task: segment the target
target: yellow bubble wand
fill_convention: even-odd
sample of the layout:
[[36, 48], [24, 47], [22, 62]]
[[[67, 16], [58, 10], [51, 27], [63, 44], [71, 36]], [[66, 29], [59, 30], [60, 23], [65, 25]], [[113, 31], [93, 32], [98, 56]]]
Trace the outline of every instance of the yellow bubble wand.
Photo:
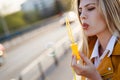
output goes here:
[[71, 41], [71, 45], [70, 45], [72, 50], [72, 54], [75, 55], [77, 60], [80, 60], [80, 54], [79, 56], [78, 46], [76, 42], [74, 41], [71, 28], [70, 25], [69, 20], [70, 19], [66, 18], [66, 26], [68, 31], [68, 35]]
[[[70, 44], [72, 51], [72, 55], [75, 55], [76, 56], [76, 60], [80, 60], [80, 55], [79, 54], [78, 47], [77, 43], [75, 43], [72, 33], [72, 31], [70, 25], [69, 20], [66, 16], [66, 26], [68, 31], [68, 35], [71, 41], [71, 46]], [[72, 72], [74, 76], [74, 80], [76, 80], [76, 77], [75, 72], [72, 68]]]

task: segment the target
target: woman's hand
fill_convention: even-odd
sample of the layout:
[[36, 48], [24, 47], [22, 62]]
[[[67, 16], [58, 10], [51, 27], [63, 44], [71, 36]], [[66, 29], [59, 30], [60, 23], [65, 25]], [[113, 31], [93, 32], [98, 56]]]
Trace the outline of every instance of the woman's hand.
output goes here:
[[77, 65], [76, 56], [74, 56], [73, 54], [72, 59], [71, 65], [74, 70], [78, 76], [79, 75], [84, 76], [88, 78], [88, 79], [95, 80], [102, 80], [101, 76], [100, 75], [97, 71], [96, 69], [90, 60], [82, 53], [80, 54], [81, 58], [85, 64], [86, 65], [78, 64]]

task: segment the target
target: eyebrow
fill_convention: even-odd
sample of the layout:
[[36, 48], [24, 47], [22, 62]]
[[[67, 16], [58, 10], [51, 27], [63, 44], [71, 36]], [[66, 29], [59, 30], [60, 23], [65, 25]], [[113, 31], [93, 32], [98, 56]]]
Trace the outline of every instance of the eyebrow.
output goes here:
[[[91, 3], [87, 4], [83, 7], [86, 7], [92, 4], [93, 5], [97, 4], [95, 3]], [[80, 6], [79, 9], [82, 9]]]

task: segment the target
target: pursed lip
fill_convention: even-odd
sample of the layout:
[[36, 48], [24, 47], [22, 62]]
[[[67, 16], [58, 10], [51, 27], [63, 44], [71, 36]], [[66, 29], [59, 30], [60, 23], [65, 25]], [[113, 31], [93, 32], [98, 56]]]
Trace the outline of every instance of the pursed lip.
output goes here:
[[83, 29], [87, 30], [89, 26], [89, 24], [85, 23], [82, 24]]

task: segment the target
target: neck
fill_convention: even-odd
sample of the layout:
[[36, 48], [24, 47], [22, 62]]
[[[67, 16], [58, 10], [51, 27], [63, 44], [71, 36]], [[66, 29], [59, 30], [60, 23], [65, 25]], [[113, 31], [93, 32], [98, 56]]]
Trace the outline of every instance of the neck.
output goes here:
[[108, 43], [112, 35], [108, 30], [105, 30], [105, 31], [97, 35], [99, 43], [100, 43], [99, 51], [99, 55], [103, 55], [102, 54], [105, 50]]

